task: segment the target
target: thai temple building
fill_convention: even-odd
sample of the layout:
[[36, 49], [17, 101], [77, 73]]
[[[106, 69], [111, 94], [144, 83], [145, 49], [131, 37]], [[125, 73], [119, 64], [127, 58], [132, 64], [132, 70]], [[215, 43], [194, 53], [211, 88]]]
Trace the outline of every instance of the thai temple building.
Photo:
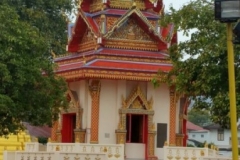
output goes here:
[[[175, 146], [185, 146], [187, 137], [186, 132], [186, 116], [187, 104], [185, 98], [176, 93], [174, 86], [168, 86], [165, 81], [166, 74], [173, 68], [169, 58], [168, 49], [170, 46], [177, 42], [177, 34], [174, 32], [172, 23], [165, 27], [160, 26], [159, 21], [162, 17], [164, 5], [162, 0], [82, 0], [79, 5], [77, 17], [76, 21], [73, 25], [69, 24], [69, 41], [67, 47], [68, 54], [57, 57], [54, 60], [58, 66], [56, 74], [65, 78], [69, 89], [67, 94], [70, 104], [68, 110], [62, 110], [59, 120], [54, 123], [51, 138], [52, 142], [70, 143], [75, 142], [94, 144], [124, 144], [126, 158], [151, 159], [163, 159], [163, 148], [165, 143]], [[155, 89], [151, 81], [156, 75], [159, 70], [162, 74], [158, 77], [162, 84]]]

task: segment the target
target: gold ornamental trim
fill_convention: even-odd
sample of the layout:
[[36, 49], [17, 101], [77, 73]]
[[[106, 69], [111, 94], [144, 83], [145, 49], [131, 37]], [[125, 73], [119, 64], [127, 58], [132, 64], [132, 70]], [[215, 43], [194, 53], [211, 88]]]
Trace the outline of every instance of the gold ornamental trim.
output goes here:
[[[156, 63], [161, 63], [172, 64], [172, 62], [168, 59], [160, 59], [146, 58], [130, 57], [124, 57], [124, 55], [115, 55], [117, 56], [109, 55], [101, 55], [95, 56], [97, 55], [93, 55], [85, 57], [85, 59], [84, 60], [83, 56], [78, 58], [72, 59], [61, 61], [59, 61], [55, 62], [59, 65], [68, 64], [76, 62], [80, 62], [85, 60], [87, 62], [92, 59], [96, 58], [100, 59], [113, 60], [120, 60], [124, 61], [139, 62]], [[108, 53], [111, 54], [111, 52]], [[117, 53], [112, 53], [115, 54]], [[120, 50], [119, 52], [121, 52]], [[62, 57], [64, 57], [63, 55]]]
[[150, 51], [158, 51], [158, 47], [156, 42], [137, 41], [133, 40], [119, 40], [111, 39], [106, 41], [105, 42], [105, 47], [111, 48], [124, 49], [133, 49], [145, 51], [147, 50]]
[[145, 4], [143, 0], [135, 0], [135, 2], [131, 1], [126, 1], [128, 0], [123, 1], [115, 0], [110, 0], [110, 7], [112, 8], [125, 9], [129, 9], [134, 5], [141, 10], [145, 10], [146, 9]]
[[96, 48], [96, 44], [93, 40], [88, 42], [82, 43], [81, 42], [79, 46], [80, 50], [79, 48], [78, 52], [83, 52], [93, 50]]
[[[129, 80], [148, 81], [151, 81], [156, 75], [156, 73], [143, 73], [119, 71], [115, 71], [99, 70], [94, 69], [88, 70], [87, 69], [81, 70], [82, 69], [74, 71], [67, 72], [57, 73], [58, 76], [62, 76], [63, 77], [67, 80], [75, 80], [87, 78], [91, 78], [106, 79], [112, 79]], [[166, 76], [168, 75], [161, 75], [159, 78], [160, 83], [161, 82], [165, 82], [166, 80]]]

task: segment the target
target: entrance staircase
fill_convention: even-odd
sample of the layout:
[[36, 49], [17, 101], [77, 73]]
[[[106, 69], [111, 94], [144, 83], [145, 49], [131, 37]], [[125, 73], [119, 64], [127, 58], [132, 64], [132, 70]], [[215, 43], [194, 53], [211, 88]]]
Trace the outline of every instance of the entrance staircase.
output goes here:
[[0, 160], [3, 160], [3, 151], [15, 151], [20, 150], [18, 151], [24, 150], [25, 144], [26, 142], [30, 142], [31, 141], [31, 137], [27, 133], [22, 131], [15, 135], [16, 134], [11, 134], [7, 137], [9, 138], [1, 137], [0, 138]]

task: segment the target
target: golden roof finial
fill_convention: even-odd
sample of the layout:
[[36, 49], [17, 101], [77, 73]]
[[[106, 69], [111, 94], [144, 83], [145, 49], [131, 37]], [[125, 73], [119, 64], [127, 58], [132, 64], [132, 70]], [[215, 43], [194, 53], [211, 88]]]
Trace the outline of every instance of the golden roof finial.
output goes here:
[[56, 54], [52, 51], [54, 50], [51, 50], [51, 54], [54, 60], [56, 58]]
[[132, 5], [134, 7], [138, 6], [137, 5], [135, 1], [135, 0], [134, 1]]
[[86, 59], [84, 54], [83, 57], [83, 64], [86, 64]]
[[163, 5], [163, 6], [159, 12], [159, 16], [162, 16], [164, 13], [165, 5]]

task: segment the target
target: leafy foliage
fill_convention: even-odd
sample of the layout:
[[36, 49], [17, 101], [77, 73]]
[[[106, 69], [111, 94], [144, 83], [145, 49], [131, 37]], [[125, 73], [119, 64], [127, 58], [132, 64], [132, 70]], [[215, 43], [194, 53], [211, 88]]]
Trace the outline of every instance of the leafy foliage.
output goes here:
[[61, 107], [67, 106], [67, 101], [65, 97], [65, 93], [67, 88], [64, 80], [54, 74], [54, 68], [55, 66], [51, 58], [50, 50], [63, 51], [63, 45], [66, 41], [66, 36], [64, 32], [66, 28], [66, 23], [63, 16], [60, 11], [63, 9], [66, 11], [71, 9], [71, 0], [52, 1], [44, 0], [37, 0], [33, 1], [27, 0], [2, 0], [0, 3], [0, 49], [0, 120], [0, 136], [9, 134], [14, 132], [22, 127], [21, 122], [26, 121], [34, 125], [41, 125], [46, 124], [51, 125], [52, 120], [56, 120]]
[[[195, 107], [202, 109], [206, 108], [206, 109], [210, 110], [212, 121], [219, 124], [225, 128], [229, 128], [229, 116], [228, 77], [226, 33], [226, 25], [214, 20], [214, 13], [213, 0], [194, 0], [183, 6], [181, 9], [177, 10], [171, 7], [171, 14], [162, 16], [162, 26], [173, 22], [176, 31], [182, 31], [185, 36], [190, 36], [190, 39], [173, 46], [170, 49], [170, 57], [173, 63], [174, 68], [168, 76], [169, 84], [171, 85], [175, 85], [178, 92], [191, 97], [196, 102]], [[237, 93], [239, 90], [240, 79], [239, 64], [239, 47], [235, 45], [235, 57], [236, 83]], [[240, 95], [237, 94], [237, 107], [239, 112]], [[189, 59], [183, 60], [185, 55], [189, 55]], [[175, 76], [174, 80], [171, 78]]]
[[208, 110], [202, 110], [197, 108], [193, 108], [189, 110], [188, 115], [188, 120], [193, 123], [197, 125], [201, 126], [208, 125], [206, 124], [211, 123], [210, 119], [210, 115]]

